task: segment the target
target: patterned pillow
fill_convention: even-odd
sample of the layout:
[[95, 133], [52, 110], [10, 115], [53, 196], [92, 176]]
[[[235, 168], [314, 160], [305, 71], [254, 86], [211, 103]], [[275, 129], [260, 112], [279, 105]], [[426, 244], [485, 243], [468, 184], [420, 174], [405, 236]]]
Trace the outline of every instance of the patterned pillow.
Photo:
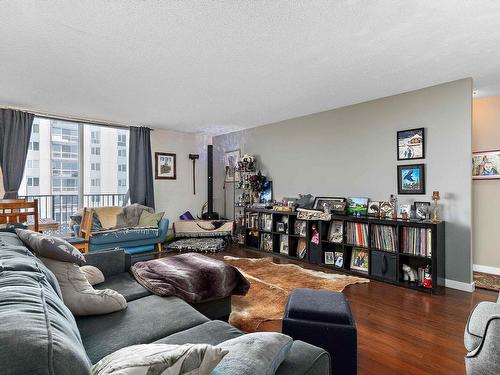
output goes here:
[[93, 366], [92, 371], [93, 375], [158, 375], [162, 374], [177, 375], [186, 374], [209, 375], [227, 353], [227, 351], [221, 349], [207, 344], [190, 344], [180, 345], [158, 344], [144, 344], [126, 347], [106, 356]]
[[30, 230], [16, 229], [17, 236], [23, 241], [23, 243], [38, 255], [44, 257], [66, 262], [81, 264], [86, 262], [85, 258], [81, 252], [72, 245], [63, 239], [58, 237], [54, 237]]

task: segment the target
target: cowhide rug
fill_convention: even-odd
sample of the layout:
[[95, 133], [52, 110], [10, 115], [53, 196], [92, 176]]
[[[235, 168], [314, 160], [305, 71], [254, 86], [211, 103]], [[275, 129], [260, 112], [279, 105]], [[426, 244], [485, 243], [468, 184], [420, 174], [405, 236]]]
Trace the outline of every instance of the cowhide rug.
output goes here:
[[338, 274], [334, 274], [305, 269], [295, 264], [274, 264], [271, 257], [256, 259], [224, 256], [225, 262], [238, 268], [252, 285], [246, 296], [232, 296], [232, 311], [229, 322], [234, 326], [245, 332], [257, 332], [262, 323], [272, 321], [281, 321], [289, 293], [295, 288], [309, 288], [330, 290], [340, 292], [348, 285], [359, 283], [368, 283], [369, 279]]

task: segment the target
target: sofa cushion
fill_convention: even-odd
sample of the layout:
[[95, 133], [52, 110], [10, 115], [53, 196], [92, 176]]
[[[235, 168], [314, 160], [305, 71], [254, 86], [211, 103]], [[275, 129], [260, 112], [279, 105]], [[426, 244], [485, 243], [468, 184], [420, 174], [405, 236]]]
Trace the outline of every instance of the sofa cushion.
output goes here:
[[274, 375], [277, 369], [285, 359], [291, 347], [293, 341], [291, 337], [279, 333], [271, 332], [254, 332], [221, 343], [217, 346], [229, 352], [212, 372], [212, 375]]
[[47, 258], [41, 258], [44, 263], [55, 275], [60, 285], [64, 303], [70, 310], [76, 316], [86, 315], [105, 314], [125, 309], [127, 304], [123, 296], [113, 290], [108, 289], [102, 290], [95, 290], [88, 281], [85, 275], [80, 269], [80, 267], [72, 263], [58, 261]]
[[84, 346], [91, 361], [95, 363], [105, 356], [124, 347], [138, 344], [151, 343], [171, 334], [190, 328], [209, 320], [179, 298], [173, 297], [162, 297], [151, 295], [129, 302], [126, 310], [100, 316], [77, 317], [77, 322]]
[[140, 217], [138, 225], [141, 227], [158, 227], [158, 224], [164, 215], [164, 212], [154, 213], [150, 213], [146, 211], [143, 211]]
[[123, 207], [108, 206], [106, 207], [99, 207], [95, 208], [95, 213], [96, 213], [103, 228], [104, 229], [108, 229], [115, 228], [117, 224], [118, 219], [118, 215], [120, 215], [123, 211]]
[[470, 314], [464, 334], [464, 345], [469, 352], [475, 350], [480, 344], [485, 333], [487, 324], [490, 318], [495, 315], [500, 315], [500, 304], [497, 303], [484, 301], [479, 303]]
[[114, 290], [123, 295], [127, 302], [129, 302], [152, 294], [141, 285], [135, 281], [131, 275], [127, 272], [125, 272], [120, 274], [114, 275], [106, 278], [104, 282], [95, 286], [95, 289], [110, 289]]
[[44, 257], [66, 262], [81, 264], [85, 263], [85, 258], [81, 252], [65, 240], [61, 238], [47, 235], [37, 232], [29, 230], [17, 229], [16, 233], [26, 246], [33, 250], [36, 254]]
[[199, 303], [194, 303], [190, 305], [209, 318], [215, 320], [223, 320], [227, 321], [231, 312], [231, 296], [226, 297]]
[[241, 331], [225, 322], [216, 320], [213, 320], [185, 330], [160, 339], [156, 343], [174, 344], [195, 343], [204, 343], [212, 345], [217, 345], [224, 341], [226, 341], [244, 335]]
[[89, 241], [92, 244], [98, 245], [105, 244], [114, 244], [122, 242], [124, 243], [132, 241], [148, 239], [149, 238], [154, 238], [159, 236], [159, 232], [158, 228], [122, 228], [113, 230], [97, 232], [93, 233]]
[[[9, 251], [5, 245], [0, 251], [0, 261], [5, 267], [0, 267], [0, 340], [1, 344], [0, 357], [0, 374], [91, 374], [90, 362], [83, 347], [80, 336], [73, 317], [49, 282], [45, 273], [40, 270], [38, 262], [29, 251], [22, 252], [17, 249]], [[17, 260], [20, 269], [15, 269], [14, 264]]]
[[182, 375], [209, 375], [221, 360], [228, 353], [219, 348], [204, 344], [191, 344], [177, 345], [155, 344], [145, 344], [130, 346], [119, 350], [107, 356], [93, 366], [93, 375], [138, 375], [142, 374], [147, 375], [159, 374]]

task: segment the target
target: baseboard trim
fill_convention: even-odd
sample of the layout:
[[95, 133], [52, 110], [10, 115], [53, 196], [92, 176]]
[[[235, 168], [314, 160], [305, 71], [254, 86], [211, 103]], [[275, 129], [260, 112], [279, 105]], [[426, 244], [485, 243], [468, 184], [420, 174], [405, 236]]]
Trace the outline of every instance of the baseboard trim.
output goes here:
[[448, 279], [445, 279], [445, 287], [455, 289], [467, 292], [473, 292], [475, 289], [475, 284], [474, 282], [470, 283], [466, 283]]
[[473, 267], [473, 271], [491, 274], [496, 275], [500, 275], [500, 268], [496, 267], [494, 267], [479, 265], [474, 264]]

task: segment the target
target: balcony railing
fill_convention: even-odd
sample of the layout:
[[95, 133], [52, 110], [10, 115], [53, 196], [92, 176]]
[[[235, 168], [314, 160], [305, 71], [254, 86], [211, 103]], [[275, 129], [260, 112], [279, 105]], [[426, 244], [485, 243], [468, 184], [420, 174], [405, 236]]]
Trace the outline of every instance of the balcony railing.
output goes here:
[[62, 194], [60, 195], [30, 195], [23, 197], [19, 197], [29, 201], [38, 200], [39, 212], [39, 218], [44, 219], [52, 219], [56, 221], [61, 225], [68, 224], [70, 220], [70, 216], [74, 214], [79, 208], [84, 207], [122, 206], [124, 203], [126, 198], [126, 194], [87, 194], [83, 195], [83, 201], [80, 205], [79, 195], [75, 194], [71, 195]]

